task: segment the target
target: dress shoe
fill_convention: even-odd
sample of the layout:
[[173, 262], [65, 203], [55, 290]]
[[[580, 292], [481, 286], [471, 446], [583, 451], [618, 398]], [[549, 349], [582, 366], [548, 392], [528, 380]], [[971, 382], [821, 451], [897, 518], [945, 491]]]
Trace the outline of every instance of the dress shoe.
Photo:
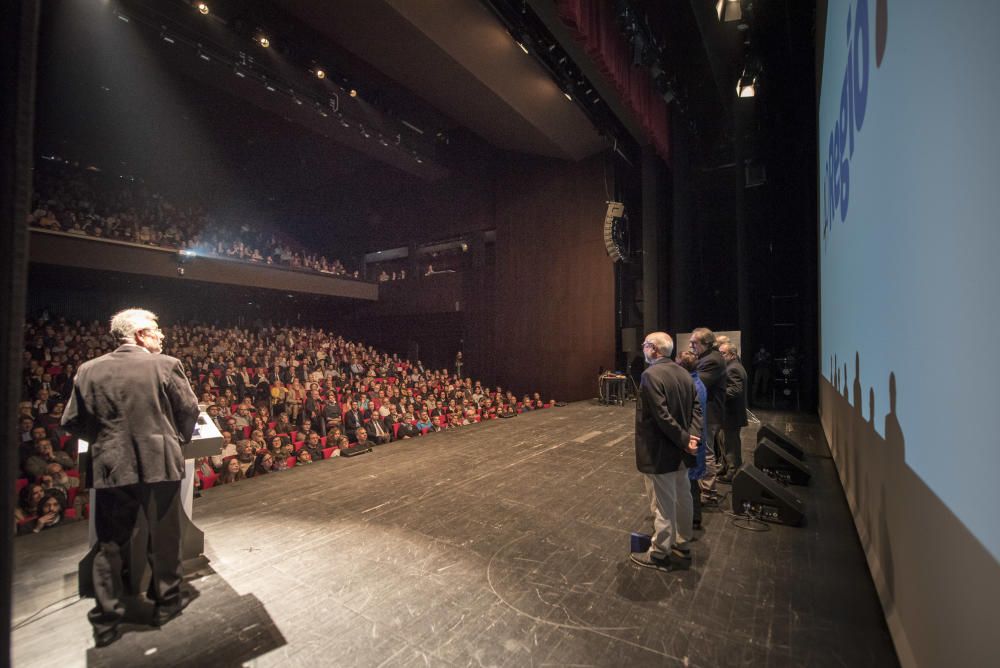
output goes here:
[[122, 632], [117, 625], [102, 631], [94, 630], [94, 635], [95, 647], [100, 648], [107, 647], [122, 637]]
[[153, 616], [152, 625], [156, 627], [161, 627], [179, 615], [190, 603], [192, 599], [187, 597], [183, 597], [180, 602], [170, 605], [156, 605]]

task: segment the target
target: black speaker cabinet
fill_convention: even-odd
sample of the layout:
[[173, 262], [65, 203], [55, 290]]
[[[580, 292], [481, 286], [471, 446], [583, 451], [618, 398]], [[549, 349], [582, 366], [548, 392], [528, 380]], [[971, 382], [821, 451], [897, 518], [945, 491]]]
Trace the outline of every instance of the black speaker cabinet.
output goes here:
[[804, 518], [804, 504], [793, 492], [750, 463], [745, 463], [733, 478], [731, 496], [733, 513], [743, 514], [748, 511], [753, 515], [767, 521], [796, 526], [800, 525]]
[[772, 473], [783, 481], [796, 485], [808, 485], [811, 477], [811, 471], [805, 463], [797, 459], [769, 439], [765, 438], [758, 443], [754, 453], [754, 465], [765, 472]]
[[796, 458], [800, 460], [805, 460], [805, 454], [803, 448], [786, 435], [770, 425], [762, 424], [757, 433], [757, 441], [758, 443], [767, 438]]

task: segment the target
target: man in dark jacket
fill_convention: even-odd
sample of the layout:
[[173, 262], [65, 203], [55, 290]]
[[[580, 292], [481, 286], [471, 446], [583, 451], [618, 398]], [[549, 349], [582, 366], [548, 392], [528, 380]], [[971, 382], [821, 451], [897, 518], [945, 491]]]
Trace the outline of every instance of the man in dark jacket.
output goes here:
[[122, 344], [114, 351], [81, 365], [61, 424], [72, 434], [90, 443], [88, 478], [96, 490], [95, 527], [98, 540], [93, 565], [95, 606], [88, 614], [99, 648], [118, 639], [127, 596], [122, 571], [145, 566], [129, 562], [129, 544], [135, 527], [143, 521], [148, 527], [149, 537], [146, 559], [152, 568], [152, 579], [148, 590], [156, 605], [154, 624], [162, 625], [178, 614], [186, 604], [181, 595], [181, 513], [180, 484], [184, 474], [184, 457], [180, 444], [190, 442], [199, 412], [198, 405], [179, 359], [160, 354], [164, 337], [152, 312], [130, 308], [115, 315], [111, 321], [111, 333]]
[[695, 465], [702, 419], [702, 411], [691, 376], [669, 358], [673, 351], [673, 340], [664, 332], [653, 332], [646, 336], [643, 346], [644, 357], [650, 365], [641, 376], [637, 403], [635, 444], [637, 469], [644, 474], [654, 520], [654, 532], [648, 552], [631, 554], [631, 560], [642, 567], [672, 570], [671, 554], [686, 559], [691, 558], [685, 544], [692, 534], [692, 499], [686, 468]]
[[718, 435], [723, 425], [725, 412], [726, 370], [725, 360], [717, 349], [715, 334], [707, 328], [697, 328], [691, 333], [690, 348], [698, 358], [697, 371], [700, 379], [705, 386], [707, 393], [707, 413], [705, 417], [709, 442], [706, 449], [706, 471], [700, 482], [704, 502], [713, 502], [717, 500], [716, 484], [717, 476], [717, 461], [721, 456]]
[[723, 443], [725, 450], [725, 470], [719, 479], [723, 482], [729, 482], [742, 465], [741, 437], [740, 432], [742, 427], [747, 425], [747, 373], [740, 361], [736, 345], [730, 342], [721, 345], [719, 350], [726, 361], [726, 372], [727, 376], [725, 410], [723, 426]]

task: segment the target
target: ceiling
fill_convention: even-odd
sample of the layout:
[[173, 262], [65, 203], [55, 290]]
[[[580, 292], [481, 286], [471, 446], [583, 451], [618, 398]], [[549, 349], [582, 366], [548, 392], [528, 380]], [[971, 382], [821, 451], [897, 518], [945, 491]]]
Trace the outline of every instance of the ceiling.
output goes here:
[[311, 0], [276, 0], [276, 4], [326, 37], [364, 61], [497, 148], [569, 160], [579, 160], [607, 148], [607, 144], [580, 109], [570, 101], [534, 59], [524, 54], [492, 13], [478, 0], [436, 0], [432, 2], [415, 2], [411, 0], [338, 0], [334, 3]]

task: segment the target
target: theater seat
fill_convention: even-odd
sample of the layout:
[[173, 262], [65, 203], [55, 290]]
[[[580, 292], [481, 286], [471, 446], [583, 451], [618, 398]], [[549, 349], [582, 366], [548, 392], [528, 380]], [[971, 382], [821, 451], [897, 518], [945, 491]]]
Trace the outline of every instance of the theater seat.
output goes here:
[[428, 427], [425, 427], [421, 429], [420, 432], [422, 435], [426, 435], [430, 430], [432, 428]]
[[323, 451], [324, 459], [329, 459], [332, 455], [333, 452], [339, 448], [333, 447], [327, 447], [329, 448], [324, 448]]
[[28, 485], [29, 480], [26, 478], [18, 478], [16, 481], [16, 494], [20, 494], [21, 490]]
[[64, 514], [64, 519], [76, 519], [77, 517], [75, 508], [70, 507], [70, 508], [65, 509]]
[[205, 475], [200, 472], [202, 471], [196, 471], [196, 475], [200, 478], [201, 484], [202, 489], [209, 489], [214, 485], [218, 478], [218, 474]]
[[67, 434], [59, 437], [59, 448], [64, 450], [66, 444], [73, 436], [69, 434]]
[[398, 438], [398, 434], [400, 423], [394, 423], [393, 426], [393, 437], [394, 439]]
[[68, 489], [67, 500], [67, 507], [71, 509], [74, 505], [75, 500], [79, 492], [79, 487], [71, 487]]
[[243, 428], [243, 431], [244, 439], [248, 439], [252, 432], [252, 428], [251, 426], [247, 426]]
[[298, 452], [304, 445], [305, 441], [304, 440], [300, 441], [293, 442], [295, 452]]
[[296, 457], [294, 456], [289, 456], [286, 460], [286, 468], [292, 468], [296, 465], [297, 461]]

